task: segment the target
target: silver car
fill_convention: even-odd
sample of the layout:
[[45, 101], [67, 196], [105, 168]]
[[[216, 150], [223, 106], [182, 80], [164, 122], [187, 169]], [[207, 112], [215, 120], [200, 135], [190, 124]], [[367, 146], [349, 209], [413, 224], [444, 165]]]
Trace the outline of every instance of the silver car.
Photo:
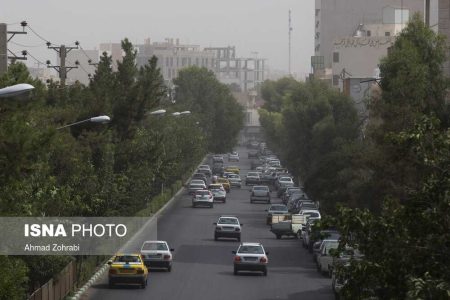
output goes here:
[[268, 186], [253, 186], [251, 191], [250, 202], [253, 203], [257, 201], [263, 201], [268, 203], [272, 203], [271, 202], [270, 190]]
[[211, 192], [213, 195], [213, 199], [216, 201], [220, 201], [224, 203], [226, 202], [226, 192], [222, 184], [218, 183], [220, 184], [210, 184], [208, 188]]
[[232, 186], [239, 187], [239, 189], [242, 185], [242, 181], [239, 175], [232, 173], [234, 174], [228, 174], [227, 178], [230, 182], [230, 185]]
[[237, 275], [239, 271], [257, 271], [262, 272], [264, 276], [267, 276], [268, 270], [267, 271], [268, 259], [267, 255], [270, 254], [264, 250], [263, 244], [258, 243], [241, 243], [237, 251], [232, 251], [233, 254], [235, 254], [234, 261], [234, 275]]

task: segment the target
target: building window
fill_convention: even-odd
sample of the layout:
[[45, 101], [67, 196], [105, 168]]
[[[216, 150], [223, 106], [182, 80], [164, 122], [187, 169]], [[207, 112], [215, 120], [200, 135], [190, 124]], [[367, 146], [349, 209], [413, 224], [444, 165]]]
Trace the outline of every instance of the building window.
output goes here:
[[196, 58], [196, 64], [195, 62], [196, 66], [200, 66], [199, 59], [200, 58]]
[[333, 63], [339, 63], [339, 52], [333, 52]]
[[189, 56], [188, 61], [188, 65], [191, 66], [191, 58]]
[[320, 9], [316, 9], [315, 12], [315, 16], [317, 17], [319, 15]]
[[333, 85], [336, 86], [339, 84], [339, 75], [333, 75], [333, 79], [332, 82], [333, 80]]
[[385, 36], [388, 37], [391, 35], [390, 32], [385, 32]]
[[371, 31], [369, 30], [366, 31], [366, 36], [369, 37], [371, 36]]
[[173, 67], [173, 57], [170, 57], [170, 67]]

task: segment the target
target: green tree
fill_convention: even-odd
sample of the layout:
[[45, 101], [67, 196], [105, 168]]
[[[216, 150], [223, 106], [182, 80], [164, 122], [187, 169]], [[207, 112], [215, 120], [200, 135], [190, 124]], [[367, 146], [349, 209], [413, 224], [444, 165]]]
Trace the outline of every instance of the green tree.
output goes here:
[[0, 271], [2, 275], [0, 278], [0, 300], [21, 300], [25, 298], [25, 294], [27, 290], [27, 284], [28, 280], [27, 276], [28, 270], [26, 264], [22, 260], [15, 258], [4, 256], [0, 256]]

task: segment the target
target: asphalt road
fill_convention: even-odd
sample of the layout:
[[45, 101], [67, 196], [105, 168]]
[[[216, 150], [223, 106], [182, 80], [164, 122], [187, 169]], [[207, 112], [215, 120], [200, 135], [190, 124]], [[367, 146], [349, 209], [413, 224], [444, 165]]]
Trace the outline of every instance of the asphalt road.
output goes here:
[[[184, 193], [168, 211], [158, 219], [158, 239], [166, 240], [172, 248], [175, 248], [173, 268], [172, 272], [160, 271], [150, 271], [147, 289], [142, 289], [137, 286], [125, 285], [109, 289], [107, 283], [107, 273], [86, 292], [86, 298], [99, 300], [108, 299], [157, 299], [165, 300], [178, 299], [213, 300], [256, 299], [260, 300], [285, 299], [332, 299], [331, 281], [318, 273], [309, 253], [301, 247], [301, 242], [296, 239], [284, 238], [278, 241], [265, 223], [267, 204], [249, 204], [250, 188], [243, 185], [242, 189], [234, 188], [229, 193], [225, 204], [215, 203], [214, 208], [191, 208], [191, 197]], [[213, 224], [219, 215], [236, 215], [244, 225], [242, 231], [242, 242], [261, 242], [269, 253], [268, 277], [264, 277], [259, 273], [241, 273], [237, 276], [233, 276], [233, 255], [231, 251], [237, 249], [238, 242], [231, 240], [214, 241], [213, 236], [214, 228]], [[242, 161], [228, 164], [241, 166], [241, 178], [245, 176], [250, 167], [250, 162], [247, 158], [247, 149], [237, 148]], [[281, 202], [273, 192], [272, 202]]]

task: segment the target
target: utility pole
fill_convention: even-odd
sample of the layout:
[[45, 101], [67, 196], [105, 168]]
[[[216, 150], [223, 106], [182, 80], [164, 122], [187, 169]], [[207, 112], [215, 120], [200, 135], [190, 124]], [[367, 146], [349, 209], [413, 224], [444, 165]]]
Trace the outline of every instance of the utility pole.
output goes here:
[[288, 27], [289, 25], [288, 31], [289, 29], [288, 34], [289, 39], [288, 48], [288, 64], [289, 64], [288, 68], [288, 72], [290, 76], [292, 75], [291, 70], [291, 34], [293, 29], [291, 25], [291, 9], [289, 9], [289, 22]]
[[58, 73], [59, 74], [60, 82], [61, 87], [64, 87], [66, 82], [67, 74], [69, 71], [75, 68], [78, 68], [78, 61], [75, 62], [76, 66], [74, 66], [66, 67], [66, 57], [69, 52], [74, 49], [78, 49], [79, 42], [77, 40], [75, 43], [76, 47], [67, 47], [64, 45], [58, 46], [60, 47], [55, 46], [51, 46], [51, 42], [47, 42], [47, 47], [56, 51], [59, 55], [60, 61], [60, 65], [58, 66], [52, 66], [49, 60], [47, 60], [47, 67], [55, 69]]
[[[25, 28], [27, 25], [27, 21], [21, 21], [21, 25], [24, 29], [21, 31], [7, 31], [7, 23], [0, 23], [0, 76], [7, 72], [8, 66], [8, 59], [17, 60], [27, 60], [26, 56], [27, 54], [26, 50], [22, 50], [22, 55], [24, 56], [20, 57], [16, 56], [12, 51], [8, 50], [7, 43], [17, 34], [28, 34], [25, 32]], [[9, 51], [13, 56], [7, 56]], [[8, 34], [11, 34], [11, 37], [8, 38]]]
[[430, 0], [425, 0], [425, 22], [426, 26], [430, 27]]
[[0, 76], [7, 72], [8, 61], [7, 50], [7, 24], [3, 23], [0, 23]]

